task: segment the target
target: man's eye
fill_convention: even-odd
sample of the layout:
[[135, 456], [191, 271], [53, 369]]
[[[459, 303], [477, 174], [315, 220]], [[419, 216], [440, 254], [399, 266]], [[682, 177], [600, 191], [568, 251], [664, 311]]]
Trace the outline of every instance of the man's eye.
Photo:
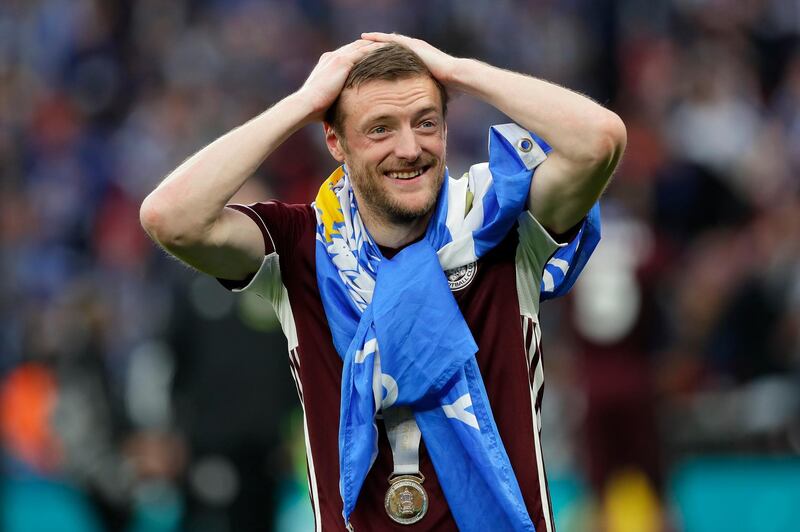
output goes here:
[[435, 127], [436, 123], [430, 120], [426, 120], [421, 123], [421, 127], [426, 128], [430, 128]]
[[372, 129], [372, 133], [378, 134], [382, 134], [387, 132], [387, 128], [383, 126], [377, 126]]

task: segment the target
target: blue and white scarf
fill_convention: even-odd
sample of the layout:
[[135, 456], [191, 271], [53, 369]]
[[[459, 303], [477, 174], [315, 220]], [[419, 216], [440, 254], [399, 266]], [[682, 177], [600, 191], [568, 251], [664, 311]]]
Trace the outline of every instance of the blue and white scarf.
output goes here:
[[[473, 263], [502, 241], [526, 206], [533, 169], [544, 160], [547, 147], [542, 140], [511, 123], [490, 129], [488, 171], [473, 171], [457, 181], [446, 176], [430, 223], [423, 239], [403, 249], [391, 260], [384, 258], [363, 224], [345, 168], [340, 166], [323, 184], [314, 203], [318, 226], [316, 258], [318, 284], [335, 346], [343, 361], [339, 439], [340, 481], [344, 521], [348, 523], [364, 481], [376, 457], [378, 434], [375, 415], [383, 408], [409, 406], [420, 429], [454, 519], [461, 530], [535, 530], [496, 426], [476, 360], [477, 346], [451, 292], [444, 271]], [[568, 289], [586, 261], [573, 261], [575, 254], [591, 254], [597, 239], [581, 245], [581, 234], [571, 252], [569, 268], [550, 263], [549, 286], [543, 280], [544, 295]]]

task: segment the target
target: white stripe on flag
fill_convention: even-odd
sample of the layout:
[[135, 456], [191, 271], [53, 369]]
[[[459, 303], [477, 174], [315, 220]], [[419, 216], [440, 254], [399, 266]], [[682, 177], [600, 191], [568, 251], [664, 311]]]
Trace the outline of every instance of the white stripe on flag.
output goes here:
[[377, 340], [378, 339], [374, 338], [365, 342], [363, 349], [356, 351], [354, 363], [363, 363], [367, 356], [375, 352], [377, 344]]
[[554, 288], [554, 281], [553, 277], [551, 273], [545, 269], [543, 272], [543, 277], [542, 277], [544, 285], [544, 292], [551, 292]]
[[548, 261], [548, 265], [554, 266], [558, 268], [565, 274], [566, 274], [569, 268], [569, 263], [562, 259], [557, 258], [553, 258]]

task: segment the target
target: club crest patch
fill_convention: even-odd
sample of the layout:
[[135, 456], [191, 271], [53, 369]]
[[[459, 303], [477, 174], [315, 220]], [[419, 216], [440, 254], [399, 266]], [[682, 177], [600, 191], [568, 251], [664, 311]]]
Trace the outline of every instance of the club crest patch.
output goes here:
[[477, 269], [477, 262], [473, 262], [473, 263], [453, 269], [445, 271], [450, 289], [453, 291], [457, 291], [461, 290], [470, 284], [475, 276]]

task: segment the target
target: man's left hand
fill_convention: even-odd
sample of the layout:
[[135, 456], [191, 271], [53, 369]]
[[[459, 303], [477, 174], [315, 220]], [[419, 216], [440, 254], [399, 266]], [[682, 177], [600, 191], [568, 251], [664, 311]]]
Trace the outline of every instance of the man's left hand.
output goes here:
[[361, 38], [365, 40], [387, 43], [394, 42], [405, 46], [417, 54], [422, 60], [431, 72], [434, 77], [447, 87], [453, 83], [453, 74], [456, 67], [457, 58], [445, 53], [423, 40], [392, 33], [368, 32], [370, 33], [362, 33]]

